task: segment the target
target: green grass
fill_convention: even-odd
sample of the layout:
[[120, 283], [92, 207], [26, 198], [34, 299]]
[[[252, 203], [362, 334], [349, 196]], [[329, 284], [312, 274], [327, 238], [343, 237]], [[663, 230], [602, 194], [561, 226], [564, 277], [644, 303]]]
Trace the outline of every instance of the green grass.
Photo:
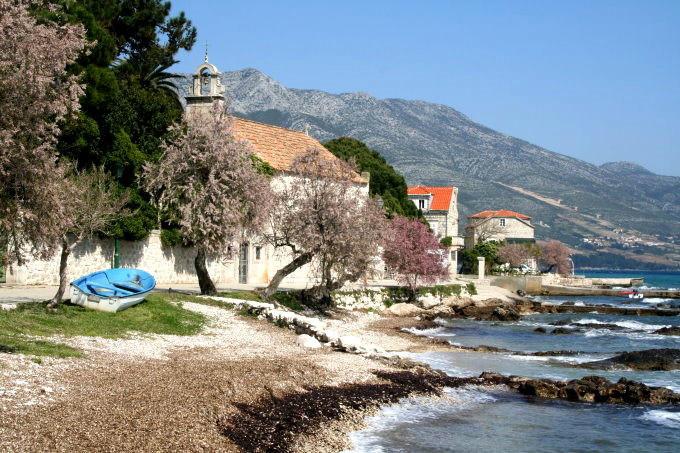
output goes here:
[[191, 312], [168, 302], [163, 295], [151, 294], [143, 303], [117, 313], [101, 312], [66, 303], [58, 305], [56, 311], [47, 311], [44, 303], [25, 303], [17, 305], [17, 309], [0, 313], [0, 334], [17, 334], [47, 336], [58, 334], [69, 336], [79, 335], [112, 338], [121, 337], [132, 331], [162, 334], [191, 335], [199, 332], [204, 322], [204, 317], [197, 313]]
[[247, 290], [232, 290], [234, 291], [219, 292], [216, 296], [223, 297], [232, 298], [244, 300], [256, 301], [261, 302], [263, 301], [260, 296], [258, 292], [253, 290], [245, 291]]
[[[20, 303], [14, 311], [0, 311], [0, 353], [4, 352], [63, 357], [79, 355], [76, 349], [47, 341], [37, 340], [32, 337], [57, 335], [72, 336], [96, 336], [108, 338], [120, 338], [136, 332], [161, 334], [190, 335], [198, 333], [205, 323], [205, 316], [183, 309], [181, 305], [169, 303], [176, 298], [158, 294], [152, 294], [142, 303], [118, 313], [101, 312], [66, 303], [59, 304], [55, 311], [47, 311], [45, 303]], [[187, 296], [182, 295], [180, 300], [187, 300]]]
[[[77, 349], [63, 344], [40, 340], [12, 336], [0, 335], [0, 353], [14, 353], [39, 356], [49, 356], [61, 358], [68, 357], [81, 357], [82, 353]], [[32, 359], [36, 363], [42, 363], [41, 359]]]
[[[277, 292], [271, 298], [281, 305], [286, 307], [294, 311], [300, 311], [307, 308], [300, 302], [300, 291], [290, 291], [288, 292]], [[231, 291], [218, 293], [218, 296], [246, 300], [261, 302], [267, 302], [261, 297], [259, 292], [252, 290], [248, 291], [242, 290], [235, 290]]]

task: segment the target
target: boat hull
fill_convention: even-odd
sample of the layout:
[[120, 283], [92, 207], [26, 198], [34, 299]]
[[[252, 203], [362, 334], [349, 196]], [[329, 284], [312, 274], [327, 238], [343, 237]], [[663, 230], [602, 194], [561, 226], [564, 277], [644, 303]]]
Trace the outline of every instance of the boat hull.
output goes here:
[[112, 269], [93, 273], [73, 281], [70, 287], [70, 295], [71, 303], [104, 312], [118, 312], [142, 302], [155, 286], [155, 279], [147, 272], [135, 269]]

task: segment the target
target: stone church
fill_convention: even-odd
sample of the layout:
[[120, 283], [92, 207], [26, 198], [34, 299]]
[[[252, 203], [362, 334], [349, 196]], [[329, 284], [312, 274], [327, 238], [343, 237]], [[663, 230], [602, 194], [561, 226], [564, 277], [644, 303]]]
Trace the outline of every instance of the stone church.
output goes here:
[[[296, 177], [290, 174], [290, 167], [296, 156], [304, 153], [311, 149], [319, 149], [324, 157], [330, 160], [338, 159], [319, 142], [305, 133], [235, 117], [233, 125], [237, 139], [249, 141], [256, 155], [273, 167], [276, 173], [271, 184], [277, 184], [277, 180]], [[197, 283], [194, 267], [195, 250], [180, 246], [168, 247], [161, 244], [159, 231], [153, 231], [146, 240], [137, 242], [119, 241], [120, 266], [144, 269], [154, 275], [159, 285]], [[256, 237], [248, 242], [235, 245], [239, 252], [227, 260], [209, 260], [208, 268], [215, 285], [235, 283], [266, 285], [278, 269], [290, 261], [286, 252], [277, 251]], [[186, 115], [195, 115], [210, 110], [214, 101], [224, 99], [225, 88], [221, 84], [219, 72], [215, 65], [209, 63], [207, 58], [195, 70], [189, 94], [186, 98]], [[68, 272], [70, 280], [95, 271], [113, 267], [113, 240], [91, 239], [76, 247], [69, 261]], [[58, 256], [48, 261], [32, 260], [23, 266], [16, 266], [6, 274], [7, 283], [24, 284], [58, 284]], [[307, 265], [285, 278], [281, 286], [293, 284], [300, 286], [311, 285], [315, 282]], [[353, 179], [357, 187], [357, 196], [368, 197], [368, 175], [358, 175]]]

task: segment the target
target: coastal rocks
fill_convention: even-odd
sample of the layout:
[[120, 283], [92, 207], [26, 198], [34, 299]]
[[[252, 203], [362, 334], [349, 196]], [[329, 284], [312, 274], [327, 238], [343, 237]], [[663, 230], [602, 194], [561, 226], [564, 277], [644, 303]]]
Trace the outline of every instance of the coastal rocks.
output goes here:
[[671, 336], [680, 336], [680, 327], [676, 326], [672, 326], [670, 327], [665, 327], [657, 330], [653, 332], [655, 334]]
[[567, 305], [566, 303], [558, 305], [534, 302], [533, 307], [534, 312], [541, 313], [590, 313], [595, 311], [601, 314], [609, 314], [633, 316], [676, 316], [680, 315], [680, 309], [642, 308], [632, 308], [616, 306], [600, 305]]
[[575, 333], [583, 332], [583, 330], [570, 328], [559, 327], [554, 329], [550, 332], [553, 335], [569, 335]]
[[525, 395], [551, 399], [558, 398], [560, 393], [560, 388], [551, 381], [547, 380], [525, 380], [517, 383], [516, 389], [521, 393]]
[[568, 381], [553, 381], [549, 379], [534, 379], [515, 376], [504, 376], [497, 373], [485, 372], [478, 378], [483, 382], [491, 385], [504, 384], [527, 396], [552, 399], [561, 399], [570, 401], [604, 403], [618, 403], [637, 404], [644, 403], [655, 404], [680, 403], [680, 395], [666, 388], [648, 386], [642, 383], [622, 378], [615, 383], [598, 376], [589, 376]]
[[577, 366], [585, 368], [608, 369], [612, 368], [617, 369], [628, 368], [636, 370], [655, 371], [666, 371], [680, 369], [680, 349], [663, 348], [665, 349], [653, 349], [640, 351], [626, 352], [605, 360], [589, 362]]
[[354, 336], [341, 336], [338, 341], [337, 344], [338, 347], [347, 351], [355, 350], [362, 345], [360, 339]]
[[309, 348], [320, 348], [321, 346], [320, 342], [317, 339], [306, 334], [302, 334], [297, 337], [296, 342], [297, 347]]
[[543, 327], [539, 327], [535, 329], [532, 331], [535, 333], [543, 334], [547, 333], [547, 330]]
[[491, 315], [487, 320], [502, 321], [517, 321], [520, 319], [520, 315], [516, 309], [512, 307], [496, 307], [493, 311]]
[[395, 316], [406, 317], [414, 317], [422, 314], [426, 312], [426, 311], [412, 304], [406, 303], [398, 303], [389, 307], [386, 311], [391, 314]]
[[455, 314], [466, 317], [472, 317], [479, 320], [500, 321], [516, 321], [520, 319], [520, 315], [514, 304], [502, 301], [499, 299], [490, 299], [480, 302], [475, 302], [460, 308]]

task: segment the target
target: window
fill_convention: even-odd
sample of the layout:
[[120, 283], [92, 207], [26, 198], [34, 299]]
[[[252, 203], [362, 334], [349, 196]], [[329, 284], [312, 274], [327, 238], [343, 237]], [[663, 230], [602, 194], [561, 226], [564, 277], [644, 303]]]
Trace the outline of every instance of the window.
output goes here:
[[502, 218], [500, 219], [499, 220], [499, 226], [501, 227], [505, 227], [506, 225], [506, 219]]
[[435, 236], [438, 236], [439, 232], [438, 227], [438, 222], [436, 221], [430, 221], [429, 223], [432, 231]]
[[256, 260], [260, 260], [261, 258], [261, 251], [262, 247], [260, 246], [256, 246], [255, 249], [255, 258]]
[[419, 206], [418, 204], [419, 209], [424, 210], [425, 208], [425, 200], [418, 200]]

